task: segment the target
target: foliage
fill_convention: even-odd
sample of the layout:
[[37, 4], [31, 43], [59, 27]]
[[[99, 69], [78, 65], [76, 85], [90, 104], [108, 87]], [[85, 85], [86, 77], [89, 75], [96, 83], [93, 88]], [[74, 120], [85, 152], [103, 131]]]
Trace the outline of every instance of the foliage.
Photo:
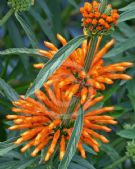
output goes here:
[[[128, 156], [124, 158], [126, 154], [128, 154], [126, 147], [128, 148], [130, 144], [129, 141], [133, 141], [135, 138], [135, 128], [131, 126], [135, 125], [135, 66], [126, 71], [133, 76], [133, 80], [126, 83], [123, 81], [114, 84], [110, 87], [107, 87], [108, 90], [103, 92], [105, 97], [101, 105], [115, 105], [117, 112], [111, 115], [116, 117], [119, 123], [116, 127], [112, 127], [113, 131], [106, 136], [110, 139], [110, 144], [101, 146], [102, 151], [97, 155], [90, 147], [85, 146], [88, 155], [86, 159], [80, 158], [77, 154], [72, 158], [75, 146], [72, 142], [69, 142], [68, 147], [68, 151], [60, 166], [57, 157], [57, 151], [53, 156], [52, 160], [47, 163], [42, 163], [42, 155], [46, 150], [41, 153], [41, 157], [34, 158], [30, 157], [30, 152], [25, 153], [24, 155], [20, 153], [18, 147], [17, 147], [11, 143], [18, 134], [15, 132], [10, 133], [7, 129], [10, 123], [6, 121], [5, 116], [12, 113], [11, 108], [11, 101], [17, 99], [19, 94], [33, 94], [35, 88], [40, 88], [45, 80], [63, 63], [66, 58], [73, 50], [79, 46], [85, 37], [80, 35], [82, 34], [81, 21], [81, 17], [79, 11], [80, 6], [82, 6], [84, 1], [78, 0], [35, 0], [34, 5], [28, 5], [30, 9], [22, 12], [14, 11], [10, 11], [12, 5], [8, 5], [6, 0], [1, 0], [0, 3], [0, 27], [0, 103], [0, 162], [0, 169], [9, 169], [13, 168], [18, 169], [53, 169], [59, 165], [59, 169], [68, 165], [69, 163], [69, 169], [103, 169], [109, 166], [116, 163], [118, 159], [122, 159], [114, 169], [134, 169], [135, 165], [133, 162], [132, 157]], [[121, 16], [118, 24], [114, 32], [110, 36], [105, 36], [102, 45], [111, 38], [115, 38], [117, 42], [115, 46], [104, 57], [107, 63], [112, 63], [124, 61], [130, 61], [135, 63], [135, 45], [134, 41], [135, 35], [135, 2], [132, 0], [112, 0], [112, 5], [120, 9]], [[44, 58], [37, 52], [37, 48], [44, 49], [43, 43], [44, 39], [50, 41], [60, 47], [60, 45], [56, 38], [56, 33], [60, 33], [71, 41], [58, 52], [53, 59], [48, 62], [48, 58]], [[80, 115], [76, 122], [71, 141], [76, 141], [74, 138], [78, 139], [76, 135], [76, 130], [79, 124], [81, 130], [82, 117]], [[45, 68], [42, 69], [39, 74], [33, 67], [33, 63], [42, 62], [47, 63]], [[34, 82], [32, 88], [28, 89], [32, 83], [30, 82]], [[70, 163], [70, 160], [68, 156], [73, 159]]]

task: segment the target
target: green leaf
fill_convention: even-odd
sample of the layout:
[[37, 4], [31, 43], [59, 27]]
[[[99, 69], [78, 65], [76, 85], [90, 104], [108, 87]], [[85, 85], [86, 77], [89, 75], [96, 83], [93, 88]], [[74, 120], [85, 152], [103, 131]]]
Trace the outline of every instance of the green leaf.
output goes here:
[[116, 134], [124, 138], [131, 139], [135, 139], [135, 127], [134, 129], [131, 129], [123, 130], [120, 131]]
[[8, 169], [13, 169], [11, 168], [18, 169], [28, 169], [29, 166], [29, 169], [32, 169], [37, 163], [38, 165], [38, 162], [39, 158], [37, 161], [37, 158], [29, 159], [30, 158], [18, 160], [9, 158], [9, 160], [7, 157], [7, 160], [0, 160], [0, 165], [1, 163], [0, 168], [1, 169], [5, 169], [3, 168]]
[[17, 147], [19, 146], [14, 144], [13, 145], [13, 140], [14, 142], [16, 138], [13, 138], [8, 140], [4, 142], [1, 142], [0, 145], [0, 156], [4, 156], [6, 154], [10, 151], [16, 148]]
[[88, 169], [84, 167], [79, 165], [80, 164], [73, 163], [73, 162], [69, 165], [68, 169]]
[[37, 48], [38, 44], [37, 40], [35, 36], [30, 27], [22, 17], [16, 12], [15, 15], [16, 18], [21, 25], [24, 30], [25, 31], [27, 35], [30, 40], [31, 43], [34, 48]]
[[39, 56], [43, 56], [36, 50], [38, 49], [34, 49], [22, 48], [10, 48], [2, 51], [0, 51], [0, 55], [19, 55], [23, 54], [27, 55], [31, 55], [34, 56], [32, 55]]
[[19, 96], [13, 88], [10, 88], [12, 87], [8, 85], [4, 80], [0, 78], [0, 90], [2, 90], [6, 96], [10, 101], [17, 100], [18, 100]]
[[120, 155], [118, 153], [111, 145], [108, 144], [104, 145], [106, 144], [102, 144], [101, 149], [103, 151], [110, 157], [112, 161], [115, 161], [120, 158]]
[[55, 9], [54, 6], [54, 1], [49, 1], [51, 0], [47, 1], [47, 5], [48, 5], [50, 10], [52, 14], [51, 17], [52, 21], [51, 25], [52, 23], [52, 29], [55, 34], [60, 33], [60, 34], [64, 34], [64, 28], [60, 18], [61, 18], [61, 14], [62, 10], [59, 3], [60, 1], [59, 0], [55, 0]]
[[15, 169], [14, 167], [16, 166], [17, 162], [18, 161], [12, 160], [4, 162], [2, 162], [0, 164], [0, 169], [10, 169], [14, 168]]
[[108, 90], [103, 92], [104, 98], [102, 101], [103, 102], [105, 102], [109, 100], [112, 96], [119, 88], [120, 86], [119, 87], [119, 82], [120, 81], [116, 82], [112, 85], [112, 87], [108, 89]]
[[135, 47], [134, 38], [135, 40], [135, 35], [133, 36], [131, 36], [133, 37], [126, 40], [120, 44], [116, 46], [109, 52], [103, 57], [106, 58], [116, 57], [123, 52], [125, 52], [125, 51], [130, 49], [134, 47]]
[[40, 26], [43, 32], [48, 38], [49, 40], [57, 44], [57, 41], [52, 29], [52, 28], [48, 22], [39, 14], [40, 13], [32, 9], [30, 10], [30, 14], [34, 17], [36, 21]]
[[51, 60], [49, 60], [43, 69], [41, 69], [38, 75], [33, 83], [32, 87], [27, 91], [26, 96], [27, 97], [34, 93], [36, 90], [40, 89], [45, 81], [48, 80], [49, 76], [61, 66], [61, 65], [70, 54], [84, 41], [85, 37], [86, 36], [80, 36], [72, 40], [66, 45], [61, 48], [54, 56]]
[[86, 152], [87, 152], [93, 155], [97, 155], [97, 154], [91, 147], [86, 144], [83, 145], [83, 146]]
[[130, 113], [131, 122], [134, 123], [135, 123], [135, 79], [134, 78], [128, 82], [127, 83], [128, 95], [130, 102], [132, 106], [131, 108], [134, 110], [131, 112]]
[[0, 18], [0, 27], [4, 25], [9, 19], [14, 12], [13, 8], [12, 10], [11, 8], [1, 20]]
[[133, 2], [131, 3], [125, 7], [124, 7], [118, 10], [121, 11], [125, 11], [135, 9], [135, 2]]
[[86, 168], [87, 169], [95, 169], [95, 167], [86, 160], [82, 158], [78, 155], [77, 155], [73, 158], [72, 162], [76, 162], [77, 163], [81, 166]]
[[77, 9], [79, 8], [77, 4], [74, 0], [68, 0], [69, 3]]
[[[15, 48], [19, 48], [23, 47], [23, 41], [21, 33], [19, 30], [19, 28], [17, 26], [16, 21], [15, 23], [14, 19], [10, 19], [7, 23], [8, 29], [7, 27], [9, 34], [9, 35], [11, 39], [10, 41], [12, 41]], [[23, 58], [20, 56], [19, 55], [21, 62], [22, 60], [22, 62], [24, 66], [24, 67], [26, 71], [29, 65], [29, 58], [27, 57]]]
[[72, 159], [76, 151], [76, 148], [78, 141], [80, 138], [83, 126], [83, 112], [82, 107], [81, 107], [78, 113], [78, 116], [74, 125], [74, 128], [70, 139], [67, 146], [66, 152], [62, 160], [59, 165], [58, 169], [67, 169], [68, 165], [69, 167], [70, 162]]
[[38, 163], [37, 158], [35, 158], [27, 161], [23, 161], [16, 165], [14, 169], [26, 169], [27, 167], [34, 168], [30, 166], [36, 162], [37, 163]]
[[128, 25], [127, 23], [123, 22], [122, 22], [117, 25], [120, 30], [124, 35], [126, 37], [131, 38], [133, 36], [134, 32], [133, 28]]
[[129, 10], [125, 12], [123, 12], [120, 16], [120, 17], [118, 21], [118, 23], [132, 19], [134, 19], [135, 17], [135, 8]]
[[[43, 10], [44, 12], [51, 21], [52, 19], [52, 14], [49, 8], [48, 9], [48, 4], [44, 1], [37, 1], [37, 2]], [[37, 17], [37, 19], [38, 19], [38, 18]]]

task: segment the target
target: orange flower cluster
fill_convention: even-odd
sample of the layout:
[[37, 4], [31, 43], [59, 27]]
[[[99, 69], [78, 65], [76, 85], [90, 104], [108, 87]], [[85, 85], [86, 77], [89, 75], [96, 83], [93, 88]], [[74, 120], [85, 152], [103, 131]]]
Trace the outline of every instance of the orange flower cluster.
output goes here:
[[84, 7], [80, 8], [80, 12], [81, 12], [83, 17], [82, 22], [83, 20], [83, 25], [86, 29], [91, 31], [93, 33], [102, 33], [106, 32], [110, 29], [115, 25], [117, 24], [117, 21], [119, 17], [118, 11], [116, 9], [112, 9], [112, 6], [109, 4], [106, 8], [101, 14], [100, 9], [100, 3], [96, 2], [98, 1], [93, 1], [92, 3], [86, 2], [84, 5]]
[[[47, 153], [45, 155], [45, 161], [48, 161], [54, 152], [56, 145], [60, 145], [59, 152], [59, 157], [61, 161], [65, 153], [66, 149], [66, 144], [70, 138], [72, 133], [74, 123], [77, 116], [77, 109], [72, 116], [67, 124], [62, 123], [63, 115], [65, 118], [66, 114], [65, 114], [67, 107], [68, 109], [69, 101], [63, 99], [64, 92], [63, 92], [58, 88], [54, 91], [46, 85], [44, 85], [45, 92], [40, 90], [35, 93], [36, 99], [31, 98], [29, 97], [25, 99], [22, 95], [19, 100], [13, 102], [14, 106], [12, 110], [17, 115], [7, 115], [7, 119], [15, 121], [13, 122], [16, 124], [9, 128], [11, 130], [24, 130], [20, 138], [16, 140], [15, 144], [20, 144], [24, 142], [27, 142], [25, 146], [21, 150], [21, 152], [25, 152], [29, 148], [33, 147], [36, 149], [30, 154], [34, 157], [43, 149], [47, 146], [49, 146]], [[102, 115], [114, 110], [114, 107], [105, 107], [93, 110], [89, 112], [89, 109], [91, 107], [103, 99], [103, 96], [100, 96], [86, 102], [83, 107], [84, 111], [88, 112], [84, 116], [84, 123], [83, 128], [80, 139], [78, 143], [77, 147], [82, 157], [85, 158], [86, 154], [83, 145], [84, 143], [90, 146], [97, 152], [99, 151], [99, 144], [97, 141], [97, 139], [105, 143], [109, 142], [107, 138], [106, 138], [95, 130], [109, 132], [112, 130], [104, 124], [111, 124], [113, 125], [117, 123], [114, 118], [108, 115]]]
[[[88, 98], [92, 98], [96, 93], [97, 90], [105, 90], [105, 84], [109, 84], [107, 85], [113, 84], [114, 80], [119, 79], [126, 80], [130, 80], [131, 76], [128, 75], [123, 73], [127, 68], [132, 66], [133, 64], [129, 62], [124, 62], [106, 65], [105, 64], [103, 58], [103, 57], [112, 46], [114, 44], [114, 40], [112, 40], [106, 44], [103, 48], [99, 50], [98, 47], [100, 43], [101, 39], [101, 37], [99, 37], [98, 43], [95, 55], [92, 64], [90, 71], [86, 74], [84, 68], [84, 61], [86, 57], [90, 44], [87, 43], [87, 41], [84, 41], [81, 47], [75, 50], [68, 58], [63, 64], [49, 79], [46, 83], [49, 85], [53, 85], [55, 88], [59, 88], [65, 92], [65, 99], [71, 99], [73, 95], [81, 96], [81, 101], [82, 105]], [[58, 50], [57, 47], [52, 44], [53, 43], [45, 42], [45, 45], [50, 49], [49, 51], [39, 50], [39, 53], [51, 59]], [[64, 45], [67, 43], [66, 39], [65, 39], [60, 35], [58, 33], [57, 37], [60, 42]], [[39, 64], [35, 64], [34, 67], [39, 68], [41, 68], [45, 65], [41, 63]]]

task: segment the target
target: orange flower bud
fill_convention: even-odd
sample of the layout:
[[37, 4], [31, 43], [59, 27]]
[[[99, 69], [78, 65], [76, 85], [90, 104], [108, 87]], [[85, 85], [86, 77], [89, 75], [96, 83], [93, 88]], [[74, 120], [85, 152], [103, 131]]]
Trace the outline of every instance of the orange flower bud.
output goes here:
[[97, 30], [100, 30], [98, 31], [102, 30], [102, 27], [101, 26], [97, 26]]
[[113, 21], [112, 17], [108, 16], [106, 19], [107, 23], [108, 21], [109, 23]]
[[88, 91], [86, 87], [82, 89], [81, 92], [81, 104], [84, 104], [85, 100], [86, 102]]
[[91, 18], [95, 17], [94, 16], [94, 13], [90, 13], [89, 16]]
[[87, 1], [84, 5], [84, 10], [88, 11], [89, 13], [92, 9], [92, 5], [88, 2]]
[[93, 19], [92, 22], [93, 25], [97, 25], [98, 21], [95, 19]]
[[109, 29], [110, 27], [108, 23], [105, 23], [104, 26], [106, 29]]
[[95, 12], [95, 14], [94, 14], [96, 18], [99, 18], [101, 14], [99, 13], [101, 12]]
[[114, 13], [113, 16], [114, 18], [119, 19], [120, 15], [118, 13]]
[[80, 9], [81, 14], [82, 13], [84, 12], [84, 8], [82, 6]]
[[98, 12], [98, 8], [94, 8], [94, 12]]
[[77, 147], [81, 154], [82, 158], [86, 158], [86, 154], [81, 142], [79, 140], [78, 146]]
[[101, 18], [102, 17], [104, 19], [108, 18], [107, 17], [107, 15], [106, 14], [102, 14]]
[[93, 7], [94, 8], [95, 8], [99, 7], [99, 3], [98, 2], [94, 0], [92, 3]]
[[86, 22], [88, 24], [92, 22], [92, 19], [88, 19], [90, 18], [86, 19], [85, 23]]
[[64, 135], [62, 135], [60, 143], [60, 160], [62, 160], [66, 150], [66, 146], [65, 139]]
[[100, 19], [99, 22], [100, 24], [104, 26], [105, 24], [106, 23], [104, 19]]
[[92, 30], [93, 28], [93, 26], [89, 26], [89, 29]]

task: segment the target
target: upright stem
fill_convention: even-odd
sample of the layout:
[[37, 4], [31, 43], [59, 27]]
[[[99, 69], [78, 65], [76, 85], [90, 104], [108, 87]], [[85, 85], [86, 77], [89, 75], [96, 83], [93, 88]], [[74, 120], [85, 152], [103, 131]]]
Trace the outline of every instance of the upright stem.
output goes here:
[[129, 157], [127, 156], [125, 156], [121, 158], [112, 164], [104, 168], [105, 169], [114, 169], [122, 163]]
[[91, 67], [92, 63], [95, 53], [98, 40], [98, 37], [97, 36], [93, 36], [91, 39], [90, 47], [89, 47], [87, 55], [85, 60], [84, 67], [85, 72], [88, 73]]
[[[66, 126], [67, 124], [68, 126], [69, 120], [71, 116], [78, 104], [80, 100], [80, 97], [73, 96], [70, 102], [70, 104], [67, 109], [66, 114], [63, 118], [63, 122]], [[68, 120], [67, 121], [67, 119], [68, 119]]]
[[4, 25], [11, 16], [13, 13], [14, 12], [13, 9], [10, 9], [6, 14], [0, 21], [0, 26]]
[[[95, 36], [91, 38], [91, 41], [90, 46], [88, 50], [88, 52], [86, 56], [84, 67], [85, 71], [88, 72], [89, 72], [89, 71], [91, 67], [91, 66], [95, 53], [98, 40], [98, 38], [99, 37]], [[67, 118], [71, 118], [70, 117], [74, 111], [80, 100], [80, 97], [73, 96], [72, 100], [71, 101], [67, 110], [66, 115], [63, 120], [63, 121], [65, 125], [65, 121], [67, 121]]]
[[[90, 46], [88, 50], [88, 52], [85, 59], [84, 65], [84, 69], [86, 73], [88, 73], [91, 67], [93, 59], [95, 54], [98, 41], [98, 36], [94, 35], [96, 36], [92, 36]], [[74, 96], [71, 101], [66, 113], [67, 116], [70, 116], [74, 111], [76, 107], [80, 100], [80, 97], [76, 97]], [[100, 8], [98, 9], [102, 12], [100, 13], [103, 13], [107, 5], [107, 0], [101, 0]], [[63, 119], [63, 122], [65, 122], [65, 119]]]
[[67, 110], [67, 114], [71, 115], [72, 113], [72, 111], [73, 113], [80, 100], [80, 98], [75, 96], [73, 96], [71, 101], [70, 105]]
[[103, 13], [105, 10], [107, 6], [108, 2], [108, 0], [100, 0], [100, 3], [99, 12]]

